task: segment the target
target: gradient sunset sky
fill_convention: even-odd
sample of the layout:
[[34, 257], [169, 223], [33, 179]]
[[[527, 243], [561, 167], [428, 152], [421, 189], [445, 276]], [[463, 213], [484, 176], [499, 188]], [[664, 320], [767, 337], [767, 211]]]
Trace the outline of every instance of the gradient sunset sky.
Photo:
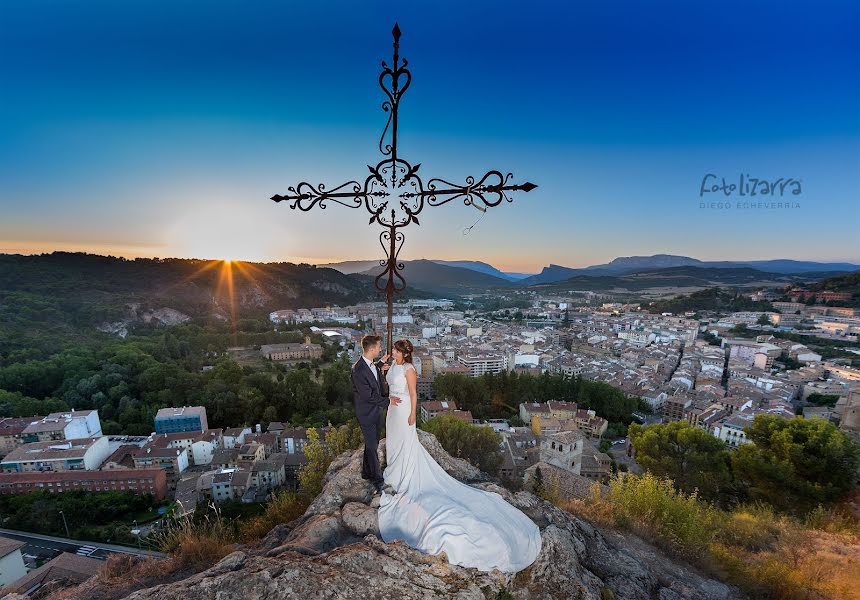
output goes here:
[[[674, 253], [715, 260], [784, 258], [860, 261], [860, 2], [559, 2], [344, 2], [4, 1], [0, 15], [0, 252], [31, 253], [70, 250], [129, 256], [166, 256], [319, 262], [376, 258], [382, 252], [364, 211], [337, 206], [304, 214], [267, 199], [301, 181], [338, 183], [363, 176], [380, 158], [376, 145], [385, 121], [377, 79], [381, 59], [390, 60], [392, 27], [396, 19], [403, 31], [401, 54], [409, 60], [414, 79], [401, 104], [400, 148], [405, 159], [422, 164], [423, 175], [459, 180], [497, 168], [540, 187], [488, 212], [467, 236], [462, 231], [481, 215], [461, 204], [424, 209], [420, 227], [410, 226], [402, 258], [481, 259], [505, 270], [535, 272], [548, 263], [582, 266], [633, 254]], [[801, 196], [761, 197], [761, 201], [799, 203], [790, 209], [711, 209], [699, 204], [727, 199], [714, 194], [699, 198], [701, 179], [710, 172], [735, 182], [741, 173], [768, 179], [792, 177], [802, 182]]]

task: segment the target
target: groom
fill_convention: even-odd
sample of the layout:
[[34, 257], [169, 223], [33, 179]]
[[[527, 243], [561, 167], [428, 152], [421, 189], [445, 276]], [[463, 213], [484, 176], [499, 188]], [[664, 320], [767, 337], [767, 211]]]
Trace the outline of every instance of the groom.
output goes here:
[[379, 439], [382, 410], [391, 404], [397, 406], [401, 401], [396, 397], [388, 397], [388, 387], [385, 381], [385, 374], [389, 367], [386, 363], [388, 355], [383, 356], [382, 365], [373, 361], [382, 351], [381, 338], [375, 335], [364, 335], [361, 341], [362, 357], [352, 366], [352, 380], [355, 412], [363, 434], [365, 444], [362, 468], [362, 478], [372, 481], [377, 493], [381, 493], [384, 481], [377, 453]]

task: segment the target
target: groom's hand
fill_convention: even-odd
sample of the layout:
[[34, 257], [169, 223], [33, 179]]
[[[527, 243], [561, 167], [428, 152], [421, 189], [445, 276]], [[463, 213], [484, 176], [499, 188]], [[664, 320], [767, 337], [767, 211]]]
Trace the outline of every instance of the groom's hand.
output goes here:
[[396, 406], [400, 404], [401, 400], [399, 397], [394, 396], [390, 396], [389, 399], [390, 403], [394, 406]]

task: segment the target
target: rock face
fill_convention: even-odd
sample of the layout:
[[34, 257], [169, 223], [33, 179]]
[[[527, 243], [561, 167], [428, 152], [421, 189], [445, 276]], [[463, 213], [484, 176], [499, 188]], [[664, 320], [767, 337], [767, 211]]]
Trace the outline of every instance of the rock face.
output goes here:
[[95, 327], [100, 331], [123, 338], [127, 337], [129, 333], [129, 328], [139, 323], [152, 324], [167, 326], [179, 324], [192, 320], [190, 316], [172, 308], [166, 307], [149, 310], [141, 310], [139, 302], [126, 305], [128, 315], [124, 319], [114, 322], [106, 322]]
[[[379, 539], [377, 511], [371, 504], [371, 486], [360, 477], [361, 450], [336, 458], [327, 472], [323, 491], [300, 519], [274, 528], [259, 545], [234, 552], [209, 569], [190, 578], [133, 593], [127, 598], [135, 600], [262, 599], [346, 599], [367, 600], [372, 598], [543, 599], [594, 599], [727, 600], [741, 597], [735, 589], [700, 575], [688, 566], [670, 560], [657, 549], [636, 538], [602, 531], [525, 491], [514, 494], [492, 482], [470, 464], [447, 455], [432, 435], [421, 432], [421, 441], [448, 473], [479, 488], [495, 491], [534, 520], [542, 531], [542, 550], [535, 563], [513, 576], [495, 571], [487, 573], [448, 564], [444, 556], [427, 556], [400, 543], [386, 544]], [[72, 598], [85, 599], [85, 587]]]

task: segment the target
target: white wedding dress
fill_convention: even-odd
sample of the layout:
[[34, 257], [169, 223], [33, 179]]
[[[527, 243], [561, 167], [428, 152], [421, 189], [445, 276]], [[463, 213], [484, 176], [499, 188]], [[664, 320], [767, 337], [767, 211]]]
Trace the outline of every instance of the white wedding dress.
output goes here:
[[497, 493], [480, 490], [462, 483], [447, 474], [419, 442], [415, 425], [407, 425], [412, 407], [404, 370], [415, 367], [408, 363], [391, 365], [386, 376], [391, 395], [403, 399], [398, 406], [389, 406], [386, 421], [386, 443], [387, 465], [384, 472], [385, 483], [393, 487], [397, 494], [382, 494], [378, 515], [381, 537], [386, 542], [401, 540], [410, 546], [433, 556], [445, 551], [450, 563], [487, 571], [494, 569], [511, 573], [522, 570], [534, 562], [541, 548], [541, 538], [538, 526], [522, 512], [507, 502]]

